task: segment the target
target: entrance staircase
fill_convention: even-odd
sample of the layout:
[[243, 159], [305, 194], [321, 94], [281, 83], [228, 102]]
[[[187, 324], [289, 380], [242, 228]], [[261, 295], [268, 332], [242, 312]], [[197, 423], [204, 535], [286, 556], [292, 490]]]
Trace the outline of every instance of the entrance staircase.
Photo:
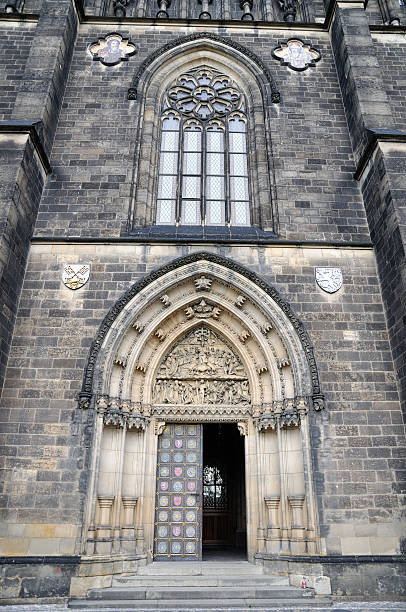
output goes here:
[[314, 608], [328, 605], [329, 600], [325, 598], [316, 599], [312, 589], [301, 589], [289, 586], [288, 577], [267, 575], [263, 573], [262, 568], [244, 561], [224, 562], [205, 561], [201, 562], [158, 562], [145, 567], [137, 575], [115, 578], [112, 587], [103, 589], [93, 589], [89, 591], [86, 599], [71, 599], [68, 605], [70, 609], [83, 610], [123, 609], [130, 610], [158, 611], [163, 610], [182, 611], [204, 609], [208, 611], [233, 610], [272, 610], [285, 607]]

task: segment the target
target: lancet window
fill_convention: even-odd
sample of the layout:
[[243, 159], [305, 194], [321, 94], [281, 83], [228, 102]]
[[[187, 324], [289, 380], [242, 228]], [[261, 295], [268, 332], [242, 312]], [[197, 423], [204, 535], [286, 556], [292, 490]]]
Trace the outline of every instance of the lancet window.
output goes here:
[[182, 75], [168, 89], [165, 94], [161, 119], [161, 137], [156, 219], [157, 225], [175, 225], [250, 226], [250, 192], [247, 150], [247, 126], [246, 103], [244, 95], [235, 83], [227, 76], [211, 69], [202, 68]]

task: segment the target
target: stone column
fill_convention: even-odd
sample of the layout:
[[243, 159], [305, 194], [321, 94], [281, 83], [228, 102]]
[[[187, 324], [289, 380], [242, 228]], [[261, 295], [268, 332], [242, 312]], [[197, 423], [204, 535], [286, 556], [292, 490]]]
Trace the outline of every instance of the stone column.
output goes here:
[[171, 0], [158, 0], [159, 11], [158, 12], [156, 16], [158, 18], [164, 18], [168, 19], [169, 15], [167, 11], [171, 3]]
[[136, 552], [135, 528], [134, 525], [134, 513], [138, 498], [136, 497], [122, 497], [122, 502], [124, 511], [123, 524], [121, 530], [121, 550], [125, 552], [134, 553]]
[[97, 526], [96, 543], [95, 549], [97, 554], [111, 554], [112, 540], [111, 533], [112, 529], [111, 522], [111, 511], [114, 500], [114, 496], [99, 496], [98, 499], [100, 511], [99, 521]]
[[199, 4], [203, 5], [202, 6], [202, 10], [199, 16], [199, 19], [204, 20], [209, 20], [211, 19], [211, 15], [209, 11], [209, 6], [212, 2], [212, 0], [198, 0]]
[[253, 0], [240, 0], [240, 7], [243, 12], [241, 19], [247, 21], [252, 21], [254, 18], [251, 12], [251, 10], [253, 6]]
[[266, 553], [279, 553], [281, 545], [280, 535], [279, 512], [280, 496], [266, 496], [264, 499], [268, 509], [268, 515], [269, 515], [267, 532]]
[[268, 21], [274, 21], [275, 19], [274, 13], [273, 2], [272, 0], [264, 0], [264, 8], [265, 20]]
[[136, 528], [136, 554], [143, 553], [145, 549], [145, 544], [144, 529], [141, 525]]
[[305, 497], [304, 495], [289, 496], [289, 502], [292, 509], [291, 541], [291, 552], [296, 553], [305, 553], [305, 530], [303, 516], [303, 508]]

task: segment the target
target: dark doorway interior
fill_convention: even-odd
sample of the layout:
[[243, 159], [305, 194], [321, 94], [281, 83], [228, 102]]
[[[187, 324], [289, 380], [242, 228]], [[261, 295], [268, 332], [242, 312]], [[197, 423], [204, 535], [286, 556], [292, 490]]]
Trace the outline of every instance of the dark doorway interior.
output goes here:
[[208, 424], [203, 426], [203, 559], [213, 559], [216, 555], [225, 556], [229, 555], [241, 557], [246, 555], [246, 511], [245, 488], [244, 439], [240, 434], [236, 424]]

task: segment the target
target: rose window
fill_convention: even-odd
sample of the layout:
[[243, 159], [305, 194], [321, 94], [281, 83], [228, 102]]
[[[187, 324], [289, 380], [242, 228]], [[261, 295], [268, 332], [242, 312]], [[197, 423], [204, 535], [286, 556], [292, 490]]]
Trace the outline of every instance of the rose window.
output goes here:
[[161, 139], [156, 223], [170, 225], [231, 225], [246, 226], [250, 224], [248, 163], [247, 158], [247, 121], [244, 95], [230, 78], [213, 70], [201, 69], [180, 76], [168, 89], [165, 94], [161, 122]]

